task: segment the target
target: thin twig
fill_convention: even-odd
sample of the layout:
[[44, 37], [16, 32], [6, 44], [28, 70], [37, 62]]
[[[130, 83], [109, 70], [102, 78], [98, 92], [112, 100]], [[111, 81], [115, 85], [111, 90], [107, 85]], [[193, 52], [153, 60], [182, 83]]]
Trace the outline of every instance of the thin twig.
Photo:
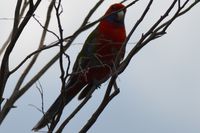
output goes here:
[[59, 36], [54, 32], [48, 29], [44, 26], [43, 26], [39, 20], [34, 16], [36, 15], [33, 15], [33, 17], [42, 28], [48, 32], [52, 34], [58, 39], [59, 39]]
[[[59, 41], [60, 47], [59, 62], [60, 69], [61, 75], [60, 74], [61, 84], [61, 90], [64, 90], [65, 88], [65, 84], [66, 80], [65, 76], [65, 72], [63, 64], [63, 54], [65, 50], [64, 51], [63, 38], [63, 31], [61, 22], [60, 17], [60, 16], [63, 11], [61, 7], [61, 0], [59, 0], [58, 3], [57, 7], [54, 3], [54, 9], [55, 7], [57, 21], [59, 33]], [[59, 110], [59, 112], [57, 116], [51, 121], [49, 131], [53, 131], [60, 119], [62, 112], [62, 110]], [[60, 10], [61, 8], [61, 12]]]

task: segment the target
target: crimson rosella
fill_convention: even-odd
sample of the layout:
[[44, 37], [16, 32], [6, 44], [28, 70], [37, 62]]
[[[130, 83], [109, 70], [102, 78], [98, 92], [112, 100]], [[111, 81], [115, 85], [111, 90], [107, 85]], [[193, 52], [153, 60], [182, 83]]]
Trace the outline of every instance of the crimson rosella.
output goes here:
[[65, 88], [56, 100], [41, 119], [36, 125], [36, 126], [32, 129], [36, 131], [42, 128], [55, 119], [58, 114], [58, 112], [63, 110], [66, 105], [80, 92], [78, 99], [80, 100], [86, 97], [92, 88], [96, 88], [101, 84], [107, 80], [112, 74], [114, 70], [116, 57], [120, 57], [120, 59], [123, 59], [125, 51], [125, 49], [122, 45], [126, 38], [126, 35], [124, 23], [124, 18], [126, 10], [124, 5], [120, 4], [112, 4], [106, 12], [103, 19], [101, 20], [99, 24], [94, 31], [90, 34], [86, 40], [82, 49], [76, 59], [71, 76], [68, 81]]

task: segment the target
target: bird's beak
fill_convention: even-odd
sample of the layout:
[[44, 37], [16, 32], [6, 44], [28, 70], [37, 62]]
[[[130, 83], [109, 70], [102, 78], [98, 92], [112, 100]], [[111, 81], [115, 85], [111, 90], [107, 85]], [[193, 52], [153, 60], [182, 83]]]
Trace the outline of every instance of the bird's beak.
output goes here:
[[123, 10], [117, 13], [117, 17], [118, 21], [125, 19], [124, 18], [125, 12]]

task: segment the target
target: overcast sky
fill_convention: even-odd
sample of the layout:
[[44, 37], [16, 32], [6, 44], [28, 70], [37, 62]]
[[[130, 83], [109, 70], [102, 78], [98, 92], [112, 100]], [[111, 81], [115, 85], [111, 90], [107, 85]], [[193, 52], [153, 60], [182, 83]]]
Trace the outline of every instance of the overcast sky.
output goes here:
[[[112, 101], [101, 115], [93, 127], [89, 131], [89, 133], [182, 133], [200, 133], [200, 43], [200, 19], [199, 14], [200, 10], [200, 6], [198, 5], [191, 11], [174, 22], [168, 30], [166, 35], [158, 39], [151, 42], [140, 51], [132, 60], [125, 72], [117, 79], [120, 90], [120, 94], [116, 97]], [[41, 117], [43, 115], [30, 105], [31, 104], [41, 107], [41, 102], [40, 95], [34, 84], [31, 89], [15, 104], [17, 108], [11, 111], [0, 128], [0, 132], [5, 133], [10, 133], [14, 131], [20, 133], [29, 133], [33, 127]], [[84, 17], [92, 7], [98, 0], [86, 1], [71, 0], [71, 2], [63, 1], [63, 7], [64, 11], [62, 17], [62, 22], [65, 36], [71, 35], [80, 25]], [[42, 29], [33, 19], [28, 25], [18, 42], [11, 57], [10, 63], [12, 67], [16, 66], [26, 55], [37, 48]], [[77, 133], [95, 110], [101, 101], [105, 88], [108, 83], [104, 83], [94, 94], [92, 99], [65, 129], [65, 132], [73, 133]], [[49, 107], [58, 95], [60, 87], [60, 81], [59, 79], [60, 73], [58, 64], [55, 64], [40, 80], [44, 90], [45, 106], [45, 110]], [[134, 44], [145, 30], [162, 15], [172, 1], [173, 0], [164, 0], [166, 1], [155, 0], [150, 13], [131, 39], [127, 47], [127, 53], [134, 45]], [[137, 20], [145, 6], [146, 0], [142, 0], [137, 5], [128, 9], [125, 22], [127, 33]], [[0, 18], [13, 18], [15, 4], [17, 0], [7, 0], [0, 2]], [[71, 60], [73, 61], [81, 47], [81, 45], [92, 30], [92, 28], [81, 34], [74, 42], [74, 44], [67, 52], [71, 55]], [[0, 19], [0, 46], [5, 41], [12, 27], [13, 19], [8, 20]], [[41, 66], [56, 53], [57, 49], [53, 49], [45, 52], [41, 55], [37, 63], [28, 77], [26, 81], [38, 71]], [[42, 3], [36, 13], [36, 17], [43, 23], [45, 15], [49, 0], [43, 0]], [[92, 21], [100, 17], [112, 3], [119, 2], [116, 0], [105, 1], [90, 21]], [[12, 76], [6, 89], [4, 97], [9, 97], [16, 82], [16, 77], [20, 75], [23, 69], [20, 69], [17, 73]], [[65, 116], [78, 104], [75, 98], [74, 101], [65, 108]], [[49, 34], [45, 42], [47, 45], [57, 39], [53, 36]], [[57, 27], [54, 20], [49, 28], [57, 33]]]

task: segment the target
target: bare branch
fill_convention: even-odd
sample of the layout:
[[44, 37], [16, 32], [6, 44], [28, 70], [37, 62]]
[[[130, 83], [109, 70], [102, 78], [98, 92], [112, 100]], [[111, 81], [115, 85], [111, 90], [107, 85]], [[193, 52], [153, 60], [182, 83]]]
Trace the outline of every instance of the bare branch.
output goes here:
[[39, 92], [41, 99], [42, 104], [41, 102], [41, 108], [38, 107], [32, 104], [29, 104], [29, 105], [34, 107], [35, 108], [40, 112], [43, 114], [45, 113], [44, 108], [44, 95], [42, 86], [40, 82], [38, 82], [38, 85], [36, 82], [36, 87]]
[[111, 92], [112, 88], [112, 87], [115, 83], [115, 81], [117, 77], [117, 75], [115, 75], [113, 76], [112, 77], [106, 90], [106, 92], [102, 101], [98, 108], [92, 116], [80, 131], [79, 133], [86, 133], [92, 126], [96, 121], [109, 102], [115, 97], [113, 96], [115, 96], [119, 93], [113, 93], [115, 94], [110, 97]]
[[[61, 0], [59, 0], [58, 3], [57, 7], [54, 3], [54, 7], [56, 11], [56, 15], [58, 28], [59, 32], [59, 42], [60, 46], [59, 57], [59, 63], [61, 75], [60, 74], [61, 84], [61, 90], [64, 90], [65, 88], [65, 84], [67, 76], [65, 79], [65, 72], [63, 62], [63, 54], [65, 50], [64, 51], [63, 38], [63, 30], [60, 18], [60, 16], [63, 11], [63, 10], [60, 11], [61, 8], [62, 10], [61, 5]], [[51, 121], [49, 130], [50, 132], [53, 131], [60, 119], [62, 112], [62, 110], [59, 110], [59, 114]], [[69, 68], [69, 63], [68, 66]], [[66, 75], [68, 75], [67, 73]]]
[[[11, 39], [14, 28], [10, 33], [8, 37], [2, 46], [0, 50], [0, 56], [1, 56], [3, 52], [9, 43]], [[25, 0], [24, 0], [22, 8], [19, 14], [19, 19], [18, 17], [19, 21], [20, 23], [20, 21], [23, 17], [21, 16], [23, 16], [28, 5], [28, 2]], [[18, 16], [17, 14], [16, 17]]]
[[187, 8], [186, 9], [179, 13], [179, 16], [181, 16], [189, 11], [196, 5], [200, 2], [200, 0], [195, 0], [195, 2], [194, 2]]
[[96, 4], [89, 12], [85, 18], [83, 22], [80, 27], [81, 27], [85, 26], [88, 22], [90, 18], [97, 9], [104, 1], [105, 0], [99, 0]]
[[61, 0], [59, 0], [58, 3], [57, 7], [54, 3], [54, 7], [56, 11], [56, 16], [58, 25], [59, 33], [60, 34], [59, 37], [60, 49], [59, 62], [60, 66], [61, 76], [60, 75], [62, 86], [62, 90], [64, 89], [65, 85], [65, 78], [66, 80], [65, 76], [65, 72], [63, 64], [63, 55], [64, 51], [63, 38], [63, 30], [60, 18], [60, 16], [62, 12], [62, 11], [63, 10], [59, 11], [61, 8]]
[[56, 132], [57, 133], [61, 133], [64, 128], [75, 115], [80, 111], [83, 107], [90, 99], [93, 92], [95, 91], [96, 87], [97, 86], [93, 86], [90, 91], [86, 97], [77, 107], [63, 122], [60, 126]]
[[41, 112], [44, 114], [45, 113], [44, 108], [44, 95], [42, 86], [40, 82], [38, 80], [38, 84], [36, 84], [36, 87], [40, 94], [41, 100], [42, 101], [41, 108]]
[[[47, 13], [47, 15], [45, 25], [43, 29], [43, 30], [40, 41], [38, 48], [38, 50], [39, 50], [44, 47], [45, 47], [44, 45], [44, 41], [46, 36], [46, 32], [49, 30], [45, 30], [48, 28], [50, 22], [52, 10], [53, 9], [53, 5], [55, 2], [55, 0], [52, 0], [52, 1], [49, 6]], [[38, 53], [34, 54], [34, 56], [27, 67], [26, 68], [19, 79], [14, 90], [16, 91], [20, 89], [19, 88], [21, 87], [21, 85], [23, 82], [26, 76], [29, 72], [35, 63], [39, 55], [39, 51]], [[14, 73], [19, 67], [18, 65], [18, 67], [11, 71], [10, 72], [10, 73]], [[29, 57], [31, 56], [27, 56], [27, 58]]]
[[[32, 104], [28, 104], [31, 106], [35, 108], [44, 115], [45, 114], [44, 105], [44, 97], [43, 88], [40, 82], [41, 81], [38, 81], [38, 85], [36, 82], [36, 87], [40, 94], [41, 100], [41, 109], [38, 107]], [[50, 129], [49, 125], [47, 125], [48, 129]]]
[[[4, 91], [4, 88], [8, 78], [11, 73], [9, 71], [7, 67], [7, 71], [9, 72], [5, 73], [5, 66], [4, 68], [5, 62], [8, 66], [9, 56], [13, 49], [16, 42], [24, 28], [30, 19], [32, 15], [39, 5], [41, 1], [42, 0], [38, 0], [32, 8], [33, 9], [29, 10], [25, 16], [25, 17], [19, 26], [15, 33], [13, 32], [13, 35], [16, 34], [15, 37], [16, 35], [15, 39], [12, 35], [12, 39], [5, 53], [2, 63], [1, 69], [1, 73], [0, 78], [2, 75], [2, 79], [0, 79], [0, 82], [4, 82], [2, 83], [0, 83], [1, 97], [1, 99]], [[28, 72], [32, 66], [32, 65], [34, 62], [33, 60], [33, 62], [29, 64], [29, 65], [20, 78], [12, 95], [12, 96], [10, 97], [14, 99], [8, 99], [3, 108], [1, 112], [0, 113], [0, 122], [1, 124], [5, 117], [7, 115], [19, 94], [16, 90], [18, 90], [18, 89], [21, 85]], [[22, 13], [25, 9], [22, 8]], [[13, 30], [14, 31], [14, 27]]]
[[[42, 25], [39, 20], [34, 16], [36, 15], [33, 15], [33, 17], [44, 30], [46, 33], [46, 31], [52, 34], [58, 39], [59, 39], [59, 36], [54, 32], [48, 29], [47, 28], [47, 27]], [[48, 16], [47, 18], [49, 18]], [[47, 21], [46, 20], [46, 22], [47, 22]]]
[[21, 0], [19, 0], [17, 3], [16, 7], [15, 20], [15, 24], [14, 23], [12, 38], [7, 48], [3, 57], [1, 66], [0, 71], [0, 98], [1, 100], [4, 92], [5, 87], [5, 83], [6, 84], [9, 77], [10, 76], [9, 71], [9, 58], [12, 51], [16, 43], [24, 28], [29, 21], [32, 15], [38, 6], [40, 4], [41, 0], [38, 0], [34, 6], [32, 10], [30, 10], [26, 13], [25, 17], [22, 22], [21, 22], [19, 26], [18, 27], [19, 20], [16, 20], [18, 17], [19, 19], [19, 13], [18, 13], [21, 6]]

